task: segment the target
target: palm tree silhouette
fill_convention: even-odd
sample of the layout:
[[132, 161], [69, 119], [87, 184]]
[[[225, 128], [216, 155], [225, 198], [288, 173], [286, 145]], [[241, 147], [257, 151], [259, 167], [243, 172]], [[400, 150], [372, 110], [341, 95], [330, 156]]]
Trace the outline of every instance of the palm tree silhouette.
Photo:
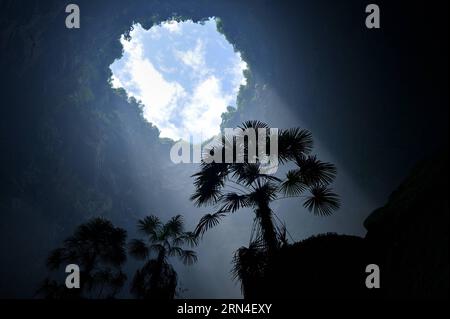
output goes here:
[[52, 251], [47, 260], [47, 265], [48, 269], [53, 271], [69, 264], [77, 264], [80, 268], [80, 277], [81, 285], [80, 290], [76, 289], [67, 289], [64, 284], [58, 283], [56, 280], [46, 279], [37, 292], [49, 298], [65, 298], [77, 296], [84, 298], [113, 298], [120, 290], [126, 280], [126, 275], [122, 272], [121, 267], [126, 260], [126, 252], [125, 248], [126, 236], [126, 231], [120, 228], [116, 227], [109, 221], [103, 218], [95, 218], [79, 226], [74, 234], [65, 240], [63, 246]]
[[175, 292], [177, 284], [177, 275], [171, 264], [168, 262], [168, 258], [176, 256], [186, 265], [191, 265], [197, 261], [197, 256], [194, 251], [183, 249], [184, 244], [192, 247], [197, 245], [197, 239], [192, 232], [185, 232], [183, 220], [181, 215], [173, 216], [167, 223], [163, 224], [158, 217], [152, 215], [146, 217], [138, 222], [138, 229], [146, 238], [146, 240], [135, 239], [130, 242], [129, 247], [130, 254], [137, 259], [146, 261], [143, 267], [136, 272], [131, 285], [131, 292], [138, 298], [151, 299], [149, 298], [166, 299], [173, 299], [175, 296]]
[[[231, 136], [221, 136], [203, 155], [200, 171], [193, 175], [196, 189], [191, 198], [197, 206], [203, 206], [212, 205], [216, 207], [216, 211], [201, 218], [195, 230], [197, 236], [202, 235], [210, 228], [217, 225], [224, 216], [246, 207], [253, 209], [255, 217], [250, 241], [256, 243], [270, 253], [279, 247], [280, 237], [283, 231], [273, 218], [274, 214], [270, 207], [270, 203], [276, 200], [291, 197], [300, 197], [303, 201], [303, 206], [317, 215], [330, 215], [340, 205], [338, 196], [328, 187], [335, 178], [337, 171], [333, 164], [318, 160], [316, 156], [310, 154], [313, 146], [312, 134], [307, 130], [296, 128], [278, 131], [278, 160], [280, 164], [294, 164], [295, 168], [289, 169], [283, 179], [274, 175], [266, 174], [262, 171], [263, 163], [270, 153], [270, 148], [260, 154], [258, 150], [251, 159], [248, 152], [252, 142], [237, 138], [240, 133], [242, 138], [246, 129], [266, 129], [265, 141], [268, 146], [270, 138], [269, 126], [263, 122], [255, 121], [248, 121], [243, 123], [237, 135]], [[233, 161], [225, 163], [225, 154], [238, 149], [244, 150], [244, 162], [238, 162], [233, 154]], [[215, 151], [222, 155], [222, 162], [219, 163], [213, 160]], [[258, 149], [259, 135], [256, 135], [256, 149]], [[309, 192], [308, 196], [303, 194]]]

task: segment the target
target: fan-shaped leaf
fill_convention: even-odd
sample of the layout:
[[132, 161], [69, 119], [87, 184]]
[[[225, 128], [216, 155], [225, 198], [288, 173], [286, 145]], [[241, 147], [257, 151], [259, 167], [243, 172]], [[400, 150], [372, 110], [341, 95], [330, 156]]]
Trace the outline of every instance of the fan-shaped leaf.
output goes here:
[[152, 215], [150, 216], [146, 216], [145, 218], [138, 221], [138, 229], [145, 234], [151, 236], [155, 236], [156, 233], [160, 230], [161, 226], [161, 222], [157, 216]]
[[296, 162], [299, 167], [298, 173], [303, 180], [307, 185], [312, 185], [317, 184], [326, 185], [331, 183], [334, 179], [337, 173], [337, 169], [333, 164], [325, 162], [318, 160], [316, 156], [309, 156], [307, 157], [301, 157], [296, 160]]
[[225, 216], [226, 214], [222, 211], [220, 211], [213, 214], [207, 214], [201, 218], [194, 232], [196, 236], [203, 236], [206, 231], [211, 228], [215, 226], [220, 222], [221, 218]]
[[143, 260], [149, 257], [149, 251], [144, 241], [136, 239], [134, 239], [129, 243], [128, 248], [130, 255], [136, 258], [137, 259]]
[[306, 190], [307, 186], [304, 181], [304, 180], [301, 175], [299, 170], [295, 169], [296, 170], [291, 170], [287, 172], [286, 176], [286, 180], [283, 181], [280, 185], [280, 191], [286, 196], [297, 196], [301, 194]]
[[308, 130], [297, 128], [293, 128], [285, 130], [280, 130], [278, 138], [278, 154], [280, 162], [284, 163], [291, 160], [294, 160], [311, 152], [313, 146], [313, 142], [312, 135]]
[[306, 207], [309, 211], [313, 211], [317, 215], [331, 215], [334, 211], [340, 207], [340, 203], [338, 195], [332, 192], [331, 190], [324, 186], [316, 186], [311, 189], [311, 194], [304, 203], [304, 207]]
[[191, 265], [197, 262], [197, 256], [195, 252], [191, 250], [183, 250], [181, 255], [180, 257], [182, 261], [185, 265]]
[[169, 237], [174, 237], [178, 236], [183, 233], [183, 229], [184, 227], [183, 223], [183, 219], [181, 215], [177, 215], [173, 217], [163, 226], [163, 231], [166, 236]]
[[232, 192], [221, 196], [220, 201], [225, 204], [221, 207], [220, 211], [227, 211], [234, 212], [241, 208], [249, 206], [248, 195], [240, 195], [236, 193]]

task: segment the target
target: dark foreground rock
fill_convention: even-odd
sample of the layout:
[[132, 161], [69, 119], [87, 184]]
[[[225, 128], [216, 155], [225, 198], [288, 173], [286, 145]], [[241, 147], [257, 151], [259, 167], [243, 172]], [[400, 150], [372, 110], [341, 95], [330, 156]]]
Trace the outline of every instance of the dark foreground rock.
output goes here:
[[[446, 151], [431, 159], [420, 163], [409, 176], [390, 197], [386, 204], [372, 213], [366, 220], [364, 224], [368, 231], [365, 238], [344, 235], [326, 234], [315, 236], [283, 248], [268, 262], [265, 277], [255, 278], [244, 285], [244, 295], [249, 298], [390, 298], [448, 298], [449, 271], [448, 250], [448, 229], [449, 225], [448, 194], [448, 152]], [[365, 283], [366, 276], [365, 269], [367, 265], [374, 263], [380, 267], [380, 289], [367, 289]]]

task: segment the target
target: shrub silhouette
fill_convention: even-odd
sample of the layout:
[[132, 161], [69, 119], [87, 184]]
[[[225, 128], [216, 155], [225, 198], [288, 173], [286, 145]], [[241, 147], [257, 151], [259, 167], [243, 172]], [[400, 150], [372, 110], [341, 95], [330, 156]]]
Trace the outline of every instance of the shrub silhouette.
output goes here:
[[[268, 259], [280, 248], [287, 243], [285, 225], [276, 222], [274, 216], [278, 218], [269, 206], [273, 201], [289, 198], [300, 198], [305, 208], [317, 215], [329, 215], [340, 206], [339, 198], [329, 187], [336, 175], [337, 169], [333, 164], [321, 161], [311, 153], [313, 146], [312, 134], [308, 131], [298, 128], [277, 131], [278, 147], [277, 159], [279, 164], [295, 165], [283, 177], [272, 174], [266, 174], [264, 168], [271, 153], [270, 146], [264, 151], [258, 148], [260, 142], [265, 142], [266, 146], [270, 145], [271, 135], [269, 125], [258, 121], [246, 121], [242, 125], [234, 136], [222, 136], [204, 153], [200, 171], [193, 175], [195, 191], [191, 198], [197, 206], [216, 206], [216, 211], [201, 218], [195, 230], [196, 236], [203, 236], [208, 229], [217, 225], [223, 217], [242, 208], [251, 208], [255, 215], [249, 248], [242, 247], [235, 253], [233, 273], [234, 277], [240, 279], [244, 289], [264, 276]], [[257, 130], [256, 141], [245, 140], [246, 130]], [[221, 162], [215, 162], [215, 152], [221, 155]], [[233, 161], [226, 161], [226, 154], [233, 154]], [[242, 153], [243, 160], [239, 160], [234, 151]], [[259, 135], [259, 129], [264, 129], [266, 134]], [[254, 154], [250, 153], [251, 148], [256, 150]], [[259, 141], [263, 137], [265, 141]]]
[[126, 280], [126, 276], [122, 271], [121, 267], [126, 260], [125, 239], [126, 241], [126, 231], [120, 228], [116, 227], [109, 221], [103, 218], [95, 218], [79, 226], [78, 226], [73, 235], [68, 238], [64, 241], [63, 246], [52, 251], [47, 260], [47, 268], [52, 271], [59, 270], [69, 264], [77, 264], [80, 268], [80, 289], [69, 289], [65, 287], [64, 280], [56, 280], [48, 278], [43, 282], [37, 293], [45, 298], [113, 298], [120, 290]]
[[157, 216], [148, 216], [138, 222], [138, 229], [146, 238], [145, 240], [137, 239], [132, 240], [129, 244], [129, 251], [132, 256], [140, 260], [146, 261], [143, 267], [136, 272], [131, 285], [131, 293], [138, 298], [151, 299], [151, 298], [164, 299], [174, 299], [177, 283], [177, 275], [171, 264], [168, 261], [169, 257], [177, 257], [186, 265], [191, 265], [197, 261], [197, 255], [193, 250], [188, 250], [181, 248], [185, 245], [193, 246], [197, 245], [197, 239], [192, 232], [185, 232], [183, 220], [181, 215], [177, 215], [163, 225]]

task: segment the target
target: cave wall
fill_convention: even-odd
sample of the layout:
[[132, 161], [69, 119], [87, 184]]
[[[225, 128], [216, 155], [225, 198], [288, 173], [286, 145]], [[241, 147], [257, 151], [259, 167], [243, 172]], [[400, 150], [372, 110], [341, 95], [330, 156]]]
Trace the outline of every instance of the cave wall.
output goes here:
[[365, 224], [368, 231], [365, 239], [380, 263], [381, 275], [381, 285], [387, 298], [448, 298], [449, 270], [448, 250], [449, 236], [448, 175], [448, 149], [418, 164], [409, 176], [391, 195], [385, 205], [374, 212], [366, 219]]

